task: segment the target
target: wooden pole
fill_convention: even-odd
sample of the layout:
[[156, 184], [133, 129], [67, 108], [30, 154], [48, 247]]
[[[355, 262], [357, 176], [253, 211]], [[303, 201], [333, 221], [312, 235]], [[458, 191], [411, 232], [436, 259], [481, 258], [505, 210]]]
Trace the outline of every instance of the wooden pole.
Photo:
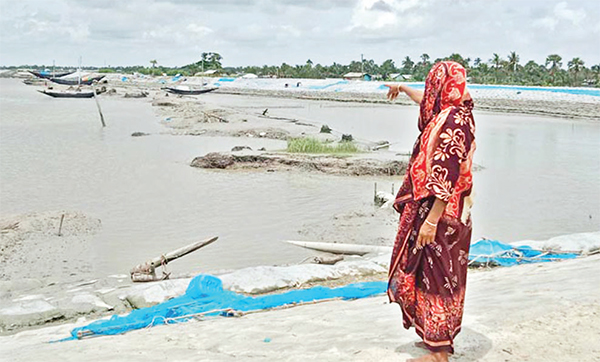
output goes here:
[[[218, 239], [218, 237], [214, 237], [203, 241], [196, 242], [170, 252], [154, 258], [142, 264], [140, 264], [131, 269], [130, 274], [131, 280], [134, 282], [149, 282], [168, 278], [169, 274], [165, 273], [164, 266], [169, 263], [169, 262], [193, 252], [203, 247], [212, 243]], [[157, 278], [154, 269], [160, 266], [163, 266], [163, 278]]]
[[96, 89], [93, 83], [92, 84], [93, 95], [98, 109], [100, 115], [100, 119], [103, 127], [107, 127], [106, 126], [99, 102], [97, 98], [96, 91]]
[[66, 214], [62, 214], [61, 216], [60, 223], [59, 227], [58, 236], [62, 236], [62, 232], [61, 234], [63, 222], [65, 215]]
[[374, 185], [374, 202], [377, 202], [377, 182], [375, 182]]

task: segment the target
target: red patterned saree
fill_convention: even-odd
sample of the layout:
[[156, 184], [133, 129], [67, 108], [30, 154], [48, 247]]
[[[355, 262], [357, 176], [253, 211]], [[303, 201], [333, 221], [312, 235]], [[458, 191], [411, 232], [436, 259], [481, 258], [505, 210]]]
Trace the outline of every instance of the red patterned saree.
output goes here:
[[[453, 62], [441, 62], [434, 65], [427, 78], [423, 98], [420, 105], [419, 129], [421, 133], [415, 144], [406, 176], [395, 200], [394, 207], [401, 215], [390, 266], [388, 293], [391, 302], [396, 302], [401, 306], [405, 328], [415, 327], [417, 333], [432, 352], [453, 352], [453, 340], [460, 330], [463, 312], [468, 256], [471, 235], [470, 198], [472, 183], [471, 165], [475, 145], [474, 138], [475, 126], [472, 114], [473, 104], [466, 90], [466, 72], [460, 64]], [[436, 198], [448, 203], [437, 225], [435, 241], [421, 249], [415, 247], [418, 234]]]

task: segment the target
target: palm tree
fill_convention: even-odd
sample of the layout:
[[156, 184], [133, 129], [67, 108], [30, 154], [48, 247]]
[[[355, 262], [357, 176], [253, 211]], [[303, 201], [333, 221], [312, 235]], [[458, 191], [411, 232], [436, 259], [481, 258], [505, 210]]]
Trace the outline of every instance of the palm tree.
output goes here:
[[403, 73], [408, 74], [412, 74], [414, 63], [409, 56], [406, 56], [402, 62], [402, 67]]
[[423, 65], [425, 66], [429, 61], [430, 57], [428, 54], [424, 53], [423, 53], [420, 57]]
[[498, 69], [500, 65], [501, 61], [501, 57], [496, 53], [494, 53], [492, 58], [488, 61], [493, 65], [495, 69]]
[[519, 57], [516, 53], [516, 52], [513, 51], [509, 53], [508, 58], [508, 64], [512, 70], [514, 74], [515, 71], [516, 73], [516, 69], [519, 62]]
[[572, 60], [568, 62], [568, 70], [574, 73], [574, 80], [576, 85], [577, 83], [578, 74], [582, 69], [585, 63], [578, 57], [572, 59]]
[[498, 81], [498, 74], [499, 68], [502, 62], [502, 61], [500, 57], [497, 53], [493, 53], [493, 57], [488, 61], [493, 64], [492, 65], [494, 69], [494, 78], [496, 84]]
[[555, 72], [561, 68], [562, 64], [562, 57], [557, 54], [550, 54], [546, 59], [546, 60], [545, 64], [547, 68], [549, 64], [550, 66], [549, 70], [550, 72], [551, 78], [551, 82], [554, 83], [554, 78]]
[[600, 83], [600, 64], [595, 65], [591, 66], [591, 70], [595, 75], [595, 84], [597, 87]]
[[150, 60], [150, 62], [152, 66], [152, 75], [154, 75], [154, 68], [156, 68], [157, 63], [158, 63], [156, 59], [152, 59], [154, 60]]

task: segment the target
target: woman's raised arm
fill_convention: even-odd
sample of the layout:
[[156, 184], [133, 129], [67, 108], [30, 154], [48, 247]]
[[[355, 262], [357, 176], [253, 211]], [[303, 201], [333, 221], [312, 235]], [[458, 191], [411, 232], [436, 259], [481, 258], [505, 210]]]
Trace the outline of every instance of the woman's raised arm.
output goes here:
[[423, 97], [423, 91], [417, 90], [407, 86], [403, 84], [385, 84], [385, 86], [389, 88], [387, 95], [387, 97], [390, 101], [396, 99], [400, 92], [403, 92], [411, 99], [419, 105]]

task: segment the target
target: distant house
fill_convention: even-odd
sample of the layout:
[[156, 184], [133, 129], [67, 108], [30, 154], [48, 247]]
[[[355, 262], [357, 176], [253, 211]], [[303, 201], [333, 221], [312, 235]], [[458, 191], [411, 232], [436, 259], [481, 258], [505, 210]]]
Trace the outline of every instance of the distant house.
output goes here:
[[389, 75], [389, 79], [391, 80], [398, 81], [406, 81], [411, 80], [412, 76], [411, 74], [392, 73], [392, 74]]
[[361, 80], [370, 81], [372, 80], [372, 76], [370, 74], [364, 73], [355, 72], [351, 72], [344, 75], [343, 78], [349, 80]]
[[259, 77], [255, 74], [251, 73], [247, 73], [245, 74], [244, 75], [240, 77], [246, 79], [254, 79]]
[[195, 76], [218, 76], [222, 74], [221, 70], [217, 69], [210, 69], [212, 70], [207, 70], [203, 72], [199, 72], [194, 75]]

